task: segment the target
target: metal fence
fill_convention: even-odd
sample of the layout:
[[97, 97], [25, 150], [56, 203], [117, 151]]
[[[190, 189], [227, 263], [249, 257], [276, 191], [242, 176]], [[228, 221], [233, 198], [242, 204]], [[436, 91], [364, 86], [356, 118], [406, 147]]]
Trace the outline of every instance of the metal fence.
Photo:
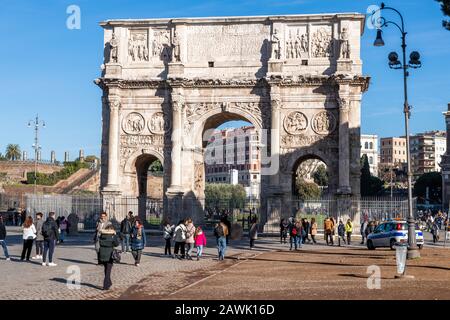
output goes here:
[[[323, 221], [327, 216], [331, 216], [337, 221], [351, 219], [357, 232], [362, 221], [366, 219], [370, 221], [374, 220], [379, 221], [395, 218], [406, 218], [408, 211], [408, 200], [401, 198], [378, 198], [348, 199], [343, 204], [342, 199], [325, 198], [304, 200], [294, 199], [289, 202], [282, 202], [278, 200], [277, 204], [266, 203], [267, 217], [261, 217], [261, 200], [253, 199], [237, 202], [227, 200], [215, 201], [206, 201], [203, 207], [197, 200], [195, 209], [204, 210], [204, 226], [209, 229], [225, 215], [233, 223], [241, 224], [244, 230], [248, 230], [252, 219], [265, 222], [263, 232], [274, 233], [279, 231], [281, 217], [293, 216], [297, 218], [315, 218], [320, 229], [323, 225]], [[57, 216], [63, 216], [68, 217], [71, 213], [77, 216], [79, 229], [93, 229], [102, 211], [107, 211], [111, 220], [117, 227], [130, 210], [136, 215], [145, 212], [145, 221], [147, 226], [151, 228], [159, 228], [163, 218], [164, 200], [141, 197], [119, 197], [111, 200], [103, 199], [101, 195], [86, 196], [82, 195], [40, 195], [28, 194], [25, 198], [27, 212], [33, 216], [38, 212], [42, 212], [45, 218], [49, 212], [55, 212]], [[14, 200], [10, 198], [0, 197], [0, 203], [7, 203]], [[412, 208], [416, 209], [416, 199], [414, 199]]]
[[[342, 199], [334, 199], [330, 197], [319, 199], [309, 199], [305, 200], [295, 199], [291, 200], [288, 206], [290, 210], [289, 216], [298, 219], [305, 218], [310, 221], [314, 218], [320, 230], [326, 217], [331, 216], [337, 223], [340, 219], [345, 223], [349, 218], [353, 223], [355, 232], [359, 232], [360, 225], [364, 220], [373, 221], [383, 221], [396, 218], [406, 219], [408, 212], [408, 200], [404, 198], [393, 198], [387, 197], [354, 199], [356, 198]], [[281, 217], [288, 217], [283, 212], [284, 205], [279, 204], [279, 211], [269, 207], [267, 223], [264, 227], [264, 232], [271, 233], [275, 233], [279, 232], [280, 228]], [[413, 215], [417, 216], [416, 211], [417, 199], [413, 198]]]

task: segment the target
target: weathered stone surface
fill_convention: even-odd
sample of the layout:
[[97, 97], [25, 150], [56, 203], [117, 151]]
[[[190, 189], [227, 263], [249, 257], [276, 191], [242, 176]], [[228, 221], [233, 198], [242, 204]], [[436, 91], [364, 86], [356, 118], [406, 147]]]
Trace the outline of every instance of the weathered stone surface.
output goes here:
[[[203, 219], [202, 208], [204, 201], [203, 149], [206, 143], [204, 132], [230, 120], [245, 120], [251, 122], [257, 130], [269, 129], [269, 135], [261, 130], [267, 145], [262, 147], [262, 154], [266, 153], [269, 145], [272, 149], [272, 164], [277, 169], [262, 172], [262, 195], [279, 197], [284, 206], [292, 193], [293, 172], [300, 161], [309, 157], [320, 158], [331, 169], [330, 190], [335, 193], [359, 195], [359, 157], [360, 109], [362, 93], [367, 90], [369, 78], [362, 76], [362, 62], [360, 58], [360, 38], [364, 25], [364, 14], [322, 14], [308, 15], [180, 19], [112, 20], [103, 22], [105, 46], [109, 46], [114, 32], [117, 43], [117, 61], [109, 61], [110, 54], [105, 50], [106, 71], [96, 82], [103, 90], [102, 191], [112, 196], [143, 196], [139, 175], [155, 158], [162, 161], [165, 173], [163, 182], [165, 214], [175, 220], [181, 216], [193, 216], [196, 221]], [[269, 213], [263, 211], [261, 223], [267, 222]]]

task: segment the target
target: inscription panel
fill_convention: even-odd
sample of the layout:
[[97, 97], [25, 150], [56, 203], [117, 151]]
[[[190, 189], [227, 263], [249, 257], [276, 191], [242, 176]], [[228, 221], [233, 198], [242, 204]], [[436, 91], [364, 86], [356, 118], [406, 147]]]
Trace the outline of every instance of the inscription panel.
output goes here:
[[261, 56], [267, 57], [268, 53], [265, 45], [269, 36], [269, 26], [261, 24], [246, 24], [244, 25], [215, 25], [191, 26], [187, 28], [187, 43], [189, 43], [187, 50], [187, 58], [189, 62], [203, 62], [206, 60], [216, 61], [251, 60], [261, 61]]

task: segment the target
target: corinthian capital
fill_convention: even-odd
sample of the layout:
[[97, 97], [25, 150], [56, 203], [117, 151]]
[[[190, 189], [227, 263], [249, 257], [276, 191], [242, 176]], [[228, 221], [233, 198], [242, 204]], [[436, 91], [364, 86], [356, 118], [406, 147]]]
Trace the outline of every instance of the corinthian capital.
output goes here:
[[181, 112], [183, 110], [185, 103], [184, 98], [180, 95], [173, 95], [172, 98], [172, 110], [177, 112]]
[[337, 97], [337, 102], [338, 102], [340, 110], [347, 111], [350, 109], [350, 100], [346, 97], [338, 98]]
[[118, 97], [110, 97], [108, 98], [110, 109], [118, 110], [120, 108], [121, 104], [120, 98]]
[[281, 107], [281, 95], [277, 94], [271, 94], [271, 105], [273, 110], [279, 110]]

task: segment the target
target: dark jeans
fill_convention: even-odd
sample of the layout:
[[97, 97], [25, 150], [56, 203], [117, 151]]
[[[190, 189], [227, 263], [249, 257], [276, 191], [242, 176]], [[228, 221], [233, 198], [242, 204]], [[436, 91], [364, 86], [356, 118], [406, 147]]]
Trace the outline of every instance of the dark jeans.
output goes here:
[[30, 260], [30, 257], [32, 249], [33, 243], [33, 239], [28, 239], [23, 241], [23, 248], [21, 256], [21, 260], [24, 260], [26, 255], [26, 261]]
[[347, 232], [347, 243], [349, 246], [351, 242], [351, 238], [352, 232]]
[[287, 238], [287, 233], [283, 231], [281, 231], [280, 234], [280, 243], [284, 243], [282, 242], [286, 243], [287, 241], [286, 242]]
[[132, 250], [132, 255], [135, 261], [135, 264], [139, 264], [141, 259], [142, 251], [143, 250]]
[[250, 248], [253, 248], [254, 246], [255, 239], [250, 238]]
[[163, 254], [168, 255], [166, 254], [171, 255], [171, 239], [165, 239], [165, 253]]
[[36, 240], [35, 244], [36, 250], [36, 255], [43, 255], [43, 253], [44, 241], [42, 240]]
[[182, 257], [186, 256], [185, 255], [185, 242], [175, 242], [174, 253], [175, 255], [178, 255], [179, 251], [182, 251], [180, 252]]
[[52, 263], [53, 261], [53, 257], [55, 246], [55, 244], [56, 240], [51, 239], [47, 239], [45, 240], [44, 241], [44, 247], [43, 256], [43, 260], [44, 264], [46, 262], [47, 252], [48, 252], [49, 263]]
[[326, 242], [328, 246], [330, 242], [332, 246], [334, 244], [333, 240], [333, 236], [331, 232], [325, 232]]
[[105, 274], [103, 286], [104, 289], [107, 290], [112, 286], [111, 275], [113, 265], [112, 261], [108, 262], [104, 262], [102, 263], [104, 266], [104, 274]]
[[123, 239], [122, 240], [121, 242], [122, 252], [129, 252], [130, 250], [130, 234], [122, 234]]
[[346, 243], [345, 238], [345, 236], [343, 235], [338, 235], [338, 245], [341, 246], [341, 238], [344, 244]]
[[317, 243], [315, 239], [315, 235], [311, 235], [311, 238], [314, 244], [315, 243], [316, 244]]
[[7, 259], [9, 258], [9, 256], [6, 240], [0, 240], [0, 244], [3, 248], [4, 254]]

